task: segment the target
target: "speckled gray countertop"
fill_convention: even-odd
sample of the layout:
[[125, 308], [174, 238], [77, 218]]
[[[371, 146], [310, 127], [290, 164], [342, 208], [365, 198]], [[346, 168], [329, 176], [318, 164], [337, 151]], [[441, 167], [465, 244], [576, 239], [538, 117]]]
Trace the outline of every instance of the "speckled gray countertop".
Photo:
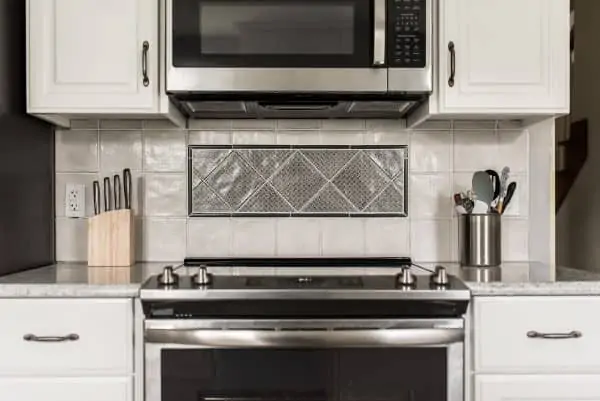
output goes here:
[[[0, 277], [0, 298], [31, 297], [89, 297], [93, 298], [112, 297], [137, 297], [142, 283], [151, 275], [159, 273], [166, 263], [139, 263], [132, 267], [88, 267], [84, 264], [76, 263], [60, 263], [54, 265]], [[456, 274], [465, 281], [475, 296], [548, 295], [600, 295], [600, 274], [560, 267], [555, 271], [546, 264], [526, 263], [506, 263], [499, 268], [485, 269], [462, 268], [452, 263], [443, 263], [451, 274]], [[276, 268], [219, 268], [211, 270], [216, 274], [276, 274], [281, 275], [334, 274], [343, 272], [339, 268], [335, 269], [315, 268], [311, 269]], [[395, 269], [343, 269], [344, 274], [396, 274]], [[184, 268], [180, 273], [189, 274]], [[431, 263], [424, 266], [431, 269]], [[419, 275], [419, 270], [415, 268], [415, 272]]]

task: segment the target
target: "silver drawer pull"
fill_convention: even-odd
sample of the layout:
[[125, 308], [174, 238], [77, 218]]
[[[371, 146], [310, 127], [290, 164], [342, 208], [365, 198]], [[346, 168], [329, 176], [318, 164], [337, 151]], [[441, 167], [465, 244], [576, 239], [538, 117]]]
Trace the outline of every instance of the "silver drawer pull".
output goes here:
[[530, 338], [547, 339], [574, 339], [583, 337], [581, 331], [573, 331], [566, 333], [542, 333], [535, 331], [529, 331], [526, 336]]
[[57, 342], [76, 341], [80, 338], [78, 334], [71, 333], [65, 336], [37, 336], [33, 334], [27, 334], [23, 336], [24, 341], [39, 342]]

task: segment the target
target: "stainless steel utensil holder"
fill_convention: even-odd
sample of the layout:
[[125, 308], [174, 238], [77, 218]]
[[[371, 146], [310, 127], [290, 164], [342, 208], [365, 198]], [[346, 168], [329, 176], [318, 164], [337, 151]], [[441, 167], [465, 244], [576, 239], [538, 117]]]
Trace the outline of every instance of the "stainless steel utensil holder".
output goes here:
[[502, 245], [501, 215], [491, 213], [489, 214], [464, 214], [459, 217], [459, 226], [458, 231], [460, 264], [463, 266], [478, 267], [492, 267], [499, 266], [502, 261], [502, 257], [501, 253]]

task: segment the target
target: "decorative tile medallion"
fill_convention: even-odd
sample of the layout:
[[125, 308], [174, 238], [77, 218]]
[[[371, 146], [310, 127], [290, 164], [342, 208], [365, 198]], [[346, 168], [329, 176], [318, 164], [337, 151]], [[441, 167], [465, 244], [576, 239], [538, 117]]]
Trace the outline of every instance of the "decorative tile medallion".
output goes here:
[[189, 216], [240, 216], [269, 217], [280, 216], [387, 217], [392, 216], [403, 217], [407, 215], [407, 189], [408, 151], [406, 146], [254, 146], [242, 145], [236, 146], [209, 145], [189, 147], [188, 181], [189, 185]]

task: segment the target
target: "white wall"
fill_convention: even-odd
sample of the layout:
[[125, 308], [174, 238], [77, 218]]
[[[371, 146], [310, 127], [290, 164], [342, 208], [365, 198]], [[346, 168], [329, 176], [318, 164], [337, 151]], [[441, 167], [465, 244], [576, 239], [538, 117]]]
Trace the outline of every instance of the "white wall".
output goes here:
[[589, 122], [589, 153], [587, 162], [557, 215], [556, 232], [557, 254], [557, 264], [582, 269], [600, 271], [600, 135], [600, 74], [600, 48], [597, 41], [600, 36], [600, 1], [575, 0], [575, 34], [576, 38], [575, 59], [573, 74], [573, 89], [571, 121], [588, 118]]
[[[56, 175], [57, 259], [61, 261], [86, 261], [86, 220], [64, 218], [64, 190], [67, 182], [81, 182], [88, 186], [88, 215], [92, 214], [91, 181], [129, 167], [134, 171], [134, 209], [137, 215], [139, 246], [137, 250], [138, 261], [179, 261], [185, 256], [211, 255], [306, 256], [331, 255], [408, 255], [421, 262], [457, 260], [456, 224], [451, 197], [452, 192], [469, 187], [473, 171], [494, 168], [500, 170], [506, 163], [512, 168], [519, 190], [504, 219], [504, 261], [529, 261], [529, 179], [530, 175], [529, 132], [519, 127], [503, 124], [501, 129], [493, 122], [433, 122], [426, 130], [408, 131], [398, 121], [358, 120], [215, 120], [191, 121], [190, 131], [179, 130], [161, 121], [78, 121], [71, 131], [56, 131]], [[410, 152], [409, 197], [409, 218], [188, 218], [186, 212], [186, 144], [233, 144], [408, 144]], [[549, 178], [547, 166], [537, 173]]]

